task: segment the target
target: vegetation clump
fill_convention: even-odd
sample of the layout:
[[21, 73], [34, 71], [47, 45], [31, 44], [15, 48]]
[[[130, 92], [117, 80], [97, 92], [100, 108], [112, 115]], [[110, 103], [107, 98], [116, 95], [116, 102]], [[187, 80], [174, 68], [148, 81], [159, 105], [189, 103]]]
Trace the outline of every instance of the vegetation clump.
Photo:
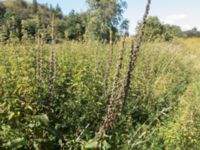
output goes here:
[[198, 31], [194, 28], [191, 32], [182, 32], [179, 27], [161, 23], [157, 17], [148, 17], [151, 0], [147, 0], [147, 4], [142, 22], [138, 24], [137, 33], [134, 37], [127, 37], [128, 21], [121, 16], [127, 4], [120, 0], [88, 0], [89, 10], [83, 13], [77, 13], [73, 11], [67, 16], [63, 15], [59, 6], [54, 7], [39, 4], [34, 0], [32, 4], [22, 0], [0, 1], [0, 24], [1, 42], [5, 43], [0, 45], [0, 150], [28, 150], [32, 149], [41, 150], [55, 150], [60, 149], [64, 150], [93, 149], [116, 150], [153, 149], [162, 150], [181, 149], [185, 150], [192, 149], [200, 149], [200, 128], [199, 124], [200, 118], [200, 105], [199, 101], [200, 93], [200, 68], [199, 64], [200, 50], [200, 38], [187, 38], [198, 36]]

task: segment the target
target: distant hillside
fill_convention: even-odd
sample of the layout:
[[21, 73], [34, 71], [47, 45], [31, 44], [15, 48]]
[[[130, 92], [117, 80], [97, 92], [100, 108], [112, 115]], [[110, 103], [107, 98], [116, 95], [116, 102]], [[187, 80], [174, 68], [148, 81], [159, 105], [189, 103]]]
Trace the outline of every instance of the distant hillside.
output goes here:
[[64, 36], [66, 27], [64, 18], [61, 10], [59, 6], [55, 8], [51, 7], [52, 6], [38, 4], [36, 1], [32, 3], [27, 2], [23, 0], [11, 0], [7, 1], [1, 1], [0, 4], [0, 22], [1, 30], [0, 28], [1, 37], [0, 42], [20, 41], [23, 39], [29, 40], [33, 40], [38, 36], [42, 37], [47, 42], [51, 40], [50, 31], [49, 33], [51, 26], [51, 17], [53, 13], [55, 16], [55, 30], [56, 36], [58, 39], [66, 37]]
[[50, 5], [46, 4], [38, 4], [36, 0], [32, 0], [32, 2], [28, 2], [24, 0], [11, 0], [7, 1], [0, 2], [0, 42], [6, 43], [13, 42], [19, 42], [23, 40], [29, 41], [33, 41], [40, 36], [44, 41], [49, 42], [51, 41], [51, 24], [52, 20], [51, 17], [53, 13], [55, 17], [54, 24], [54, 28], [56, 41], [61, 41], [65, 39], [70, 40], [83, 40], [92, 39], [99, 40], [104, 42], [108, 42], [110, 37], [111, 32], [113, 35], [113, 40], [117, 39], [121, 34], [127, 34], [128, 36], [129, 21], [123, 17], [123, 13], [126, 8], [126, 2], [122, 0], [111, 1], [87, 1], [88, 6], [88, 10], [86, 12], [76, 13], [73, 9], [68, 15], [64, 16], [58, 4], [55, 8]]

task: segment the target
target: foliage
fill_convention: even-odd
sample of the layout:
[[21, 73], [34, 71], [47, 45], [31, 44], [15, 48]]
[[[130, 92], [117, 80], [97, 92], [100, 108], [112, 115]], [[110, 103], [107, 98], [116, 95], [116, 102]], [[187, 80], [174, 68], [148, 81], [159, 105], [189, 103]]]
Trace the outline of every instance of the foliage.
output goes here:
[[[86, 36], [89, 38], [93, 38], [99, 40], [109, 40], [109, 31], [111, 30], [114, 32], [112, 33], [117, 33], [120, 25], [122, 22], [125, 26], [126, 24], [125, 28], [126, 30], [128, 22], [127, 21], [123, 22], [123, 18], [122, 13], [123, 15], [124, 10], [127, 6], [126, 2], [122, 0], [109, 0], [111, 1], [103, 0], [87, 0], [87, 2], [89, 6], [88, 22], [87, 23]], [[124, 26], [122, 25], [121, 27], [123, 28]]]
[[[0, 33], [1, 35], [0, 42], [7, 43], [12, 41], [19, 42], [23, 39], [30, 40], [34, 41], [38, 35], [41, 35], [41, 33], [44, 33], [44, 38], [47, 43], [51, 41], [51, 39], [48, 33], [50, 29], [51, 21], [51, 16], [53, 12], [55, 19], [55, 36], [58, 42], [64, 39], [73, 40], [83, 40], [87, 35], [91, 33], [95, 39], [104, 40], [109, 40], [109, 33], [110, 27], [115, 34], [124, 33], [128, 33], [128, 20], [123, 20], [122, 14], [126, 5], [126, 3], [120, 0], [121, 1], [114, 0], [110, 2], [103, 0], [98, 7], [93, 5], [96, 5], [94, 1], [87, 1], [91, 9], [85, 12], [79, 13], [72, 11], [67, 15], [63, 15], [62, 11], [58, 3], [55, 8], [51, 6], [39, 4], [36, 0], [33, 0], [31, 4], [23, 0], [18, 0], [16, 1], [10, 1], [0, 2]], [[18, 33], [14, 33], [15, 36], [13, 36], [12, 32], [6, 32], [11, 30], [16, 27]], [[106, 10], [101, 8], [106, 7]]]
[[[3, 3], [0, 3], [0, 19], [1, 20], [3, 19], [4, 15], [6, 12], [6, 8]], [[0, 23], [2, 22], [0, 21]]]
[[[173, 38], [177, 36], [181, 36], [182, 32], [180, 27], [179, 26], [164, 24], [161, 23], [158, 17], [152, 17], [152, 16], [147, 19], [147, 24], [145, 28], [145, 36], [144, 34], [145, 41], [151, 41], [160, 40], [169, 41], [173, 39]], [[137, 32], [138, 32], [140, 28], [141, 24], [142, 23], [138, 23], [137, 30], [136, 28]]]
[[[12, 44], [1, 46], [0, 57], [2, 63], [0, 65], [0, 134], [0, 149], [88, 149], [93, 148], [98, 139], [92, 139], [96, 134], [102, 122], [106, 112], [107, 99], [104, 94], [104, 79], [106, 71], [109, 52], [109, 46], [94, 42], [88, 43], [66, 42], [62, 44], [55, 45], [56, 53], [56, 78], [54, 87], [55, 89], [49, 113], [47, 115], [44, 109], [48, 95], [47, 90], [49, 69], [49, 45], [44, 45], [42, 49], [42, 81], [40, 85], [40, 93], [38, 96], [38, 82], [36, 74], [37, 68], [37, 57], [38, 47], [29, 43], [21, 45], [16, 44]], [[200, 56], [200, 52], [195, 49], [199, 47], [199, 39], [197, 42], [188, 40], [179, 40], [172, 43], [148, 43], [143, 46], [137, 64], [137, 66], [132, 78], [131, 90], [123, 110], [122, 115], [116, 124], [114, 129], [109, 132], [104, 143], [102, 143], [102, 148], [107, 149], [191, 149], [199, 149], [199, 104], [198, 97], [199, 85], [199, 59], [191, 56]], [[128, 61], [128, 47], [126, 47], [125, 60], [122, 70], [122, 76], [126, 69]], [[119, 51], [119, 42], [114, 47], [114, 65]], [[113, 65], [111, 73], [109, 77], [110, 83], [112, 83], [115, 67]], [[188, 47], [189, 43], [193, 43], [194, 47]]]
[[33, 0], [32, 5], [33, 3], [33, 13], [37, 13], [38, 9], [38, 5], [37, 0]]
[[67, 38], [71, 40], [83, 40], [86, 28], [86, 26], [87, 14], [85, 13], [80, 14], [76, 13], [73, 9], [66, 18], [66, 24], [67, 28], [65, 32]]
[[[0, 39], [4, 44], [0, 44], [0, 150], [6, 150], [11, 149], [15, 150], [26, 149], [46, 150], [65, 149], [96, 149], [98, 144], [102, 150], [145, 149], [168, 150], [175, 149], [179, 150], [200, 149], [200, 128], [199, 124], [200, 118], [200, 105], [199, 101], [200, 95], [200, 69], [199, 65], [200, 49], [200, 40], [196, 38], [190, 39], [173, 39], [177, 36], [183, 36], [180, 27], [161, 23], [157, 17], [149, 17], [145, 31], [145, 42], [138, 57], [135, 53], [140, 45], [136, 43], [134, 49], [130, 39], [123, 40], [121, 50], [120, 43], [111, 41], [120, 34], [128, 34], [128, 20], [124, 19], [122, 15], [127, 4], [122, 0], [88, 0], [89, 10], [83, 13], [77, 13], [73, 11], [67, 16], [63, 15], [58, 4], [55, 9], [51, 6], [38, 4], [36, 0], [32, 4], [21, 0], [7, 1], [0, 3]], [[106, 128], [106, 136], [100, 137], [98, 132], [105, 120], [109, 97], [115, 97], [121, 84], [127, 73], [135, 65], [134, 73], [130, 79], [130, 90], [120, 112], [115, 110], [121, 107], [121, 101], [117, 101], [115, 109], [111, 107], [112, 113], [119, 117], [117, 122], [110, 123], [109, 115], [107, 120], [111, 127]], [[52, 14], [55, 13], [54, 28], [55, 40], [51, 36], [52, 25], [50, 25]], [[185, 36], [199, 36], [197, 29], [185, 32]], [[110, 45], [98, 41], [108, 41], [110, 36]], [[136, 50], [131, 52], [131, 66], [130, 63], [130, 49]], [[58, 43], [48, 45], [52, 40]], [[139, 22], [137, 30], [142, 26]], [[84, 40], [88, 37], [93, 40]], [[114, 94], [108, 95], [111, 90]], [[62, 39], [67, 39], [73, 41], [66, 41]], [[112, 81], [114, 85], [112, 89]]]
[[197, 30], [197, 28], [193, 28], [193, 29], [186, 31], [183, 33], [185, 37], [200, 37], [200, 31]]

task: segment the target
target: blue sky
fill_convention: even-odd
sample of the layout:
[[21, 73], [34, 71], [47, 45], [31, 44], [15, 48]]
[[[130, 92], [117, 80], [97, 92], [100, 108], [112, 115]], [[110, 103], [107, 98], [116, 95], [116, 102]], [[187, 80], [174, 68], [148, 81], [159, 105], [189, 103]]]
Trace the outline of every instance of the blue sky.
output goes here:
[[[200, 29], [200, 10], [199, 12], [200, 4], [200, 0], [152, 0], [152, 5], [150, 13], [150, 15], [154, 16], [158, 16], [162, 22], [171, 24], [175, 24], [181, 26], [183, 30], [186, 30], [191, 28], [195, 26], [199, 29]], [[124, 17], [130, 20], [130, 33], [134, 33], [137, 23], [141, 18], [143, 14], [145, 5], [147, 0], [124, 0], [128, 3], [128, 7], [124, 14]], [[39, 3], [46, 3], [51, 4], [56, 7], [56, 4], [59, 4], [65, 14], [69, 13], [72, 9], [73, 9], [79, 12], [83, 12], [83, 11], [87, 10], [87, 6], [85, 0], [38, 0]]]

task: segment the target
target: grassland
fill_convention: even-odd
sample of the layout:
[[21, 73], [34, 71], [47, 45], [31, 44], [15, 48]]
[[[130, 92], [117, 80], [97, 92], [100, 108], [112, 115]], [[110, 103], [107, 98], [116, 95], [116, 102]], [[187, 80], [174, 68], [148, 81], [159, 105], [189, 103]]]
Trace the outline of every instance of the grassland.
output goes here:
[[[48, 94], [49, 60], [51, 46], [47, 45], [41, 46], [35, 44], [25, 43], [22, 45], [0, 45], [0, 138], [0, 149], [81, 149], [86, 149], [92, 145], [92, 140], [102, 124], [105, 116], [108, 103], [105, 93], [111, 91], [111, 87], [116, 68], [121, 42], [114, 44], [113, 62], [109, 66], [110, 50], [109, 45], [92, 41], [87, 43], [73, 42], [67, 42], [55, 45], [56, 59], [55, 80], [53, 94], [53, 98], [49, 105], [50, 113], [46, 114], [44, 110]], [[137, 62], [136, 67], [132, 75], [132, 79], [131, 87], [128, 98], [123, 107], [123, 111], [113, 129], [109, 131], [106, 141], [105, 148], [114, 149], [140, 149], [144, 150], [148, 149], [157, 150], [165, 149], [170, 150], [185, 150], [192, 149], [196, 150], [200, 149], [200, 58], [200, 39], [177, 39], [172, 42], [166, 42], [144, 43]], [[126, 71], [130, 53], [130, 43], [127, 39], [125, 46], [125, 57], [120, 75], [120, 81], [122, 80]], [[108, 91], [105, 91], [105, 77], [108, 77]], [[38, 79], [38, 65], [41, 70], [40, 79]], [[112, 71], [107, 71], [110, 66]]]

